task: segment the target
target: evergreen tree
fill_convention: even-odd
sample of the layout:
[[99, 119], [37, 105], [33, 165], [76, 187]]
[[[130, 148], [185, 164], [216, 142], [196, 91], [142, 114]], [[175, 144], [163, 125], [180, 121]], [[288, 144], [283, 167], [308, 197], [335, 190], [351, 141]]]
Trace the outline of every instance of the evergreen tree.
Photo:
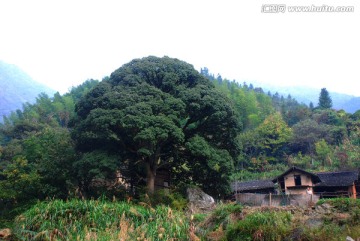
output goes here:
[[318, 106], [319, 106], [320, 109], [330, 109], [332, 106], [332, 100], [330, 96], [328, 90], [327, 92], [326, 88], [322, 88], [320, 93]]
[[[92, 165], [97, 169], [96, 163], [107, 153], [117, 156], [118, 163], [135, 166], [140, 170], [139, 174], [146, 179], [148, 192], [153, 194], [155, 187], [155, 178], [158, 170], [162, 168], [170, 171], [175, 170], [182, 173], [181, 177], [182, 181], [192, 180], [195, 184], [200, 184], [204, 190], [210, 193], [224, 193], [229, 187], [229, 177], [233, 167], [233, 160], [238, 154], [235, 138], [240, 127], [232, 105], [227, 97], [215, 88], [213, 84], [197, 72], [191, 65], [179, 60], [166, 57], [160, 58], [150, 56], [142, 59], [135, 59], [112, 73], [109, 79], [100, 83], [86, 94], [76, 105], [76, 117], [73, 121], [72, 133], [78, 149], [86, 154]], [[89, 161], [85, 159], [79, 167], [87, 166]], [[97, 151], [94, 155], [90, 153]]]
[[314, 109], [314, 105], [313, 102], [310, 102], [309, 107], [312, 111]]

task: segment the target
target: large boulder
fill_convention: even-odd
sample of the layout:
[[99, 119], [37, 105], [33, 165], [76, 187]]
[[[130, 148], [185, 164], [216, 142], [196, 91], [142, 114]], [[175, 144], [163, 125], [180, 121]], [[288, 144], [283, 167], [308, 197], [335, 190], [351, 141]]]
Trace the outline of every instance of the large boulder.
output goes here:
[[212, 209], [215, 205], [215, 203], [214, 198], [202, 191], [200, 188], [197, 187], [187, 188], [187, 198], [189, 202], [189, 209], [193, 212], [204, 211], [208, 211]]

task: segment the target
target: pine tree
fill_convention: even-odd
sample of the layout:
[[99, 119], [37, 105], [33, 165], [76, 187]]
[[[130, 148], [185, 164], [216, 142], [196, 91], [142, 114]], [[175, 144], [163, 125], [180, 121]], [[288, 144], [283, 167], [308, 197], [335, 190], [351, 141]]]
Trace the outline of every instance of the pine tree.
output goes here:
[[327, 92], [326, 88], [322, 88], [320, 93], [318, 106], [319, 106], [320, 109], [330, 109], [332, 106], [332, 100], [330, 96], [328, 90]]
[[313, 102], [310, 102], [309, 107], [312, 111], [314, 109], [314, 105]]

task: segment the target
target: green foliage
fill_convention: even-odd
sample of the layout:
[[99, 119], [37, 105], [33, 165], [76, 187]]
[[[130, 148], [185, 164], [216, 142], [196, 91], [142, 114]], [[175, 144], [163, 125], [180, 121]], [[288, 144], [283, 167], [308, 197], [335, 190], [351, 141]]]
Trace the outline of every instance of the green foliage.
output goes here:
[[274, 155], [275, 157], [279, 155], [279, 153], [292, 137], [292, 131], [283, 120], [279, 113], [275, 113], [275, 114], [268, 116], [264, 121], [257, 129], [258, 134], [260, 139], [259, 142], [259, 147], [268, 155]]
[[103, 200], [88, 200], [90, 201], [77, 200], [65, 201], [56, 200], [48, 202], [40, 202], [24, 213], [16, 218], [15, 236], [28, 240], [46, 239], [91, 240], [150, 240], [188, 240], [188, 222], [186, 217], [181, 213], [164, 206], [159, 206], [154, 209], [132, 204], [121, 202], [111, 202]]
[[[101, 185], [91, 185], [96, 179], [101, 180], [108, 180], [115, 179], [115, 175], [119, 167], [118, 157], [109, 153], [105, 151], [100, 150], [96, 150], [92, 152], [84, 153], [80, 158], [73, 162], [72, 166], [73, 170], [73, 174], [77, 181], [76, 183], [83, 195], [95, 196], [100, 196], [105, 194], [110, 187]], [[114, 186], [110, 188], [119, 188], [118, 186]], [[115, 190], [113, 190], [112, 195], [115, 195]]]
[[326, 141], [330, 141], [331, 137], [329, 134], [329, 126], [325, 125], [319, 125], [316, 121], [311, 119], [307, 119], [298, 123], [292, 127], [293, 133], [293, 137], [291, 143], [293, 147], [293, 151], [298, 152], [300, 151], [304, 154], [313, 154], [315, 150], [315, 143], [321, 139], [325, 139]]
[[197, 223], [197, 224], [202, 222], [205, 221], [206, 218], [208, 214], [204, 213], [195, 213], [192, 217], [193, 220], [191, 220], [195, 223]]
[[283, 240], [290, 234], [291, 230], [291, 221], [292, 215], [287, 212], [279, 212], [270, 211], [266, 212], [259, 212], [251, 214], [245, 217], [245, 219], [232, 224], [228, 228], [226, 234], [227, 240], [239, 241], [252, 240]]
[[242, 211], [243, 207], [240, 205], [236, 203], [231, 203], [229, 204], [221, 204], [216, 207], [212, 214], [212, 219], [215, 223], [216, 228], [217, 227], [226, 223], [230, 223], [229, 216], [232, 214], [240, 214]]
[[[212, 84], [198, 73], [192, 66], [182, 61], [166, 57], [160, 58], [151, 56], [141, 59], [136, 59], [123, 66], [111, 74], [110, 78], [103, 81], [89, 92], [77, 103], [76, 108], [77, 117], [73, 121], [73, 137], [77, 144], [78, 150], [88, 152], [101, 149], [118, 156], [121, 163], [129, 161], [141, 172], [131, 172], [129, 178], [137, 175], [142, 177], [146, 173], [148, 192], [154, 192], [153, 185], [157, 169], [163, 167], [169, 170], [173, 168], [180, 172], [187, 172], [177, 177], [192, 176], [192, 173], [179, 168], [185, 164], [191, 169], [198, 164], [205, 165], [209, 170], [220, 171], [220, 155], [225, 155], [226, 171], [231, 164], [238, 151], [234, 139], [238, 130], [238, 124], [233, 107], [227, 98], [223, 94], [216, 90]], [[208, 153], [191, 149], [189, 144], [196, 136], [200, 136], [212, 153], [216, 153], [217, 157], [202, 162], [198, 162], [199, 154], [201, 159], [209, 158]], [[219, 183], [226, 179], [226, 173], [210, 175], [213, 181]], [[207, 188], [219, 192], [223, 186]], [[216, 181], [219, 176], [222, 180]], [[209, 185], [201, 180], [204, 185]]]
[[272, 179], [280, 175], [289, 168], [288, 167], [288, 166], [284, 164], [272, 164], [274, 165], [268, 164], [268, 163], [264, 165], [260, 164], [254, 164], [252, 161], [251, 164], [245, 169], [240, 170], [235, 172], [231, 177], [232, 180], [237, 181], [261, 180], [266, 179]]
[[339, 111], [339, 112], [334, 111], [336, 110], [326, 109], [321, 109], [315, 111], [312, 118], [320, 124], [332, 125], [336, 126], [340, 126], [344, 125], [344, 121], [345, 122], [343, 114]]
[[[69, 93], [62, 96], [57, 92], [52, 99], [47, 94], [40, 94], [33, 105], [28, 103], [23, 105], [23, 110], [11, 113], [10, 117], [5, 119], [4, 124], [0, 124], [0, 142], [2, 145], [0, 149], [0, 177], [2, 188], [1, 194], [7, 204], [9, 202], [14, 206], [17, 202], [28, 201], [39, 198], [43, 199], [48, 196], [66, 198], [70, 189], [74, 188], [75, 182], [72, 165], [77, 156], [67, 127], [69, 120], [74, 114], [74, 108], [75, 96]], [[79, 88], [73, 88], [72, 93], [77, 93], [78, 97], [82, 95], [81, 85]], [[17, 176], [11, 176], [10, 170], [17, 172]], [[95, 83], [87, 82], [83, 84], [90, 87]]]
[[323, 139], [321, 139], [321, 140], [315, 143], [315, 147], [316, 153], [318, 157], [322, 162], [321, 163], [323, 167], [324, 167], [327, 163], [330, 167], [332, 163], [331, 156], [332, 150], [325, 140]]
[[322, 204], [327, 203], [334, 207], [334, 208], [344, 212], [351, 212], [355, 209], [359, 209], [360, 207], [360, 199], [344, 198], [334, 198], [330, 199], [320, 199], [317, 203], [317, 205], [321, 205]]
[[6, 200], [3, 200], [0, 204], [0, 229], [7, 228], [13, 229], [15, 226], [14, 221], [17, 216], [31, 208], [32, 206], [36, 204], [37, 200], [29, 200], [29, 196], [23, 202], [13, 203], [6, 202]]
[[162, 190], [158, 190], [153, 194], [145, 194], [141, 197], [140, 201], [148, 204], [151, 206], [165, 205], [171, 207], [172, 209], [179, 210], [179, 211], [184, 210], [187, 206], [188, 202], [186, 198], [178, 192], [170, 190], [164, 189], [160, 189]]
[[287, 161], [289, 166], [295, 166], [304, 169], [311, 169], [313, 166], [315, 161], [314, 158], [309, 155], [304, 155], [300, 152], [295, 154], [290, 155], [287, 157]]
[[[224, 150], [220, 150], [209, 144], [204, 138], [199, 136], [195, 136], [188, 141], [185, 145], [194, 159], [191, 163], [189, 163], [192, 167], [189, 171], [192, 177], [192, 181], [196, 184], [200, 185], [204, 190], [207, 193], [211, 195], [222, 195], [226, 194], [229, 190], [229, 176], [232, 172], [234, 168], [232, 159], [228, 151]], [[218, 190], [222, 190], [222, 193], [218, 192]]]
[[[350, 219], [345, 221], [345, 224], [352, 226], [359, 225], [360, 223], [360, 201], [359, 199], [347, 198], [333, 198], [329, 199], [320, 199], [317, 203], [316, 205], [320, 205], [326, 203], [331, 205], [336, 211], [341, 212], [345, 212], [350, 214]], [[336, 220], [336, 216], [335, 218], [333, 218], [330, 216], [329, 218], [331, 222], [332, 219]], [[339, 223], [342, 224], [343, 220]]]
[[238, 113], [238, 118], [241, 123], [244, 130], [251, 130], [255, 128], [270, 114], [274, 112], [274, 109], [272, 101], [270, 97], [263, 93], [261, 88], [253, 89], [255, 88], [248, 88], [245, 82], [243, 86], [238, 83], [234, 81], [224, 80], [220, 81], [213, 79], [208, 73], [204, 72], [202, 74], [211, 80], [212, 80], [216, 87], [226, 94], [233, 102], [236, 109]]
[[19, 201], [30, 200], [36, 198], [39, 192], [41, 192], [41, 184], [40, 186], [41, 177], [33, 167], [33, 165], [28, 163], [28, 161], [24, 157], [20, 156], [14, 159], [12, 163], [9, 164], [1, 171], [0, 176], [1, 177], [0, 182], [0, 199], [9, 200], [15, 200]]
[[320, 109], [330, 109], [332, 106], [332, 100], [329, 93], [326, 89], [327, 88], [322, 88], [320, 93], [318, 106], [319, 106]]
[[71, 187], [72, 175], [72, 164], [77, 157], [75, 152], [73, 140], [71, 140], [69, 131], [62, 128], [46, 128], [35, 135], [31, 136], [23, 141], [23, 152], [29, 161], [34, 164], [42, 180], [42, 191], [45, 196], [56, 196], [64, 198], [66, 197]]
[[346, 239], [346, 236], [348, 236], [348, 232], [344, 231], [344, 229], [333, 223], [330, 223], [323, 226], [316, 228], [310, 229], [306, 229], [302, 234], [300, 238], [304, 240], [321, 240], [334, 241], [338, 241]]
[[[37, 198], [41, 199], [49, 196], [66, 197], [71, 186], [72, 174], [72, 163], [76, 157], [74, 146], [69, 133], [66, 129], [60, 128], [40, 127], [38, 130], [27, 133], [18, 140], [9, 142], [5, 148], [2, 157], [4, 169], [0, 170], [0, 174], [6, 178], [2, 183], [22, 182], [15, 179], [23, 179], [28, 177], [24, 174], [13, 177], [9, 175], [8, 169], [12, 170], [19, 166], [19, 173], [25, 172], [32, 177], [32, 180], [37, 180], [37, 186], [32, 187], [33, 193], [28, 193], [28, 199]], [[14, 191], [19, 195], [26, 199], [21, 193]]]
[[221, 230], [225, 229], [230, 225], [232, 225], [234, 218], [240, 216], [243, 209], [242, 206], [236, 203], [228, 203], [226, 204], [220, 203], [211, 213], [207, 214], [199, 214], [193, 215], [193, 221], [199, 225], [197, 225], [198, 233], [201, 237], [205, 237], [209, 235], [213, 232], [217, 232], [217, 230]]
[[242, 168], [246, 167], [250, 171], [263, 171], [268, 164], [273, 164], [280, 163], [284, 156], [288, 151], [288, 146], [292, 136], [292, 131], [283, 120], [279, 112], [268, 116], [256, 129], [239, 134], [237, 138], [242, 153], [238, 158], [237, 166]]
[[350, 137], [351, 138], [345, 138], [340, 145], [335, 147], [334, 154], [335, 157], [337, 161], [339, 167], [348, 168], [358, 168], [360, 164], [360, 147], [358, 139], [359, 139], [359, 130], [356, 130], [358, 131], [352, 133]]

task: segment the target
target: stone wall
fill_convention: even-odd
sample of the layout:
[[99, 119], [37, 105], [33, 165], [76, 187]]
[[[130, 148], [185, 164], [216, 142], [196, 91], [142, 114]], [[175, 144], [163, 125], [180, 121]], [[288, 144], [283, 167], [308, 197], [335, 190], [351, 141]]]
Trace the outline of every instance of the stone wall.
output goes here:
[[290, 205], [303, 207], [312, 206], [319, 200], [319, 195], [308, 195], [296, 194], [286, 195], [262, 194], [244, 193], [235, 194], [236, 201], [244, 205], [251, 206], [272, 206], [277, 207]]

